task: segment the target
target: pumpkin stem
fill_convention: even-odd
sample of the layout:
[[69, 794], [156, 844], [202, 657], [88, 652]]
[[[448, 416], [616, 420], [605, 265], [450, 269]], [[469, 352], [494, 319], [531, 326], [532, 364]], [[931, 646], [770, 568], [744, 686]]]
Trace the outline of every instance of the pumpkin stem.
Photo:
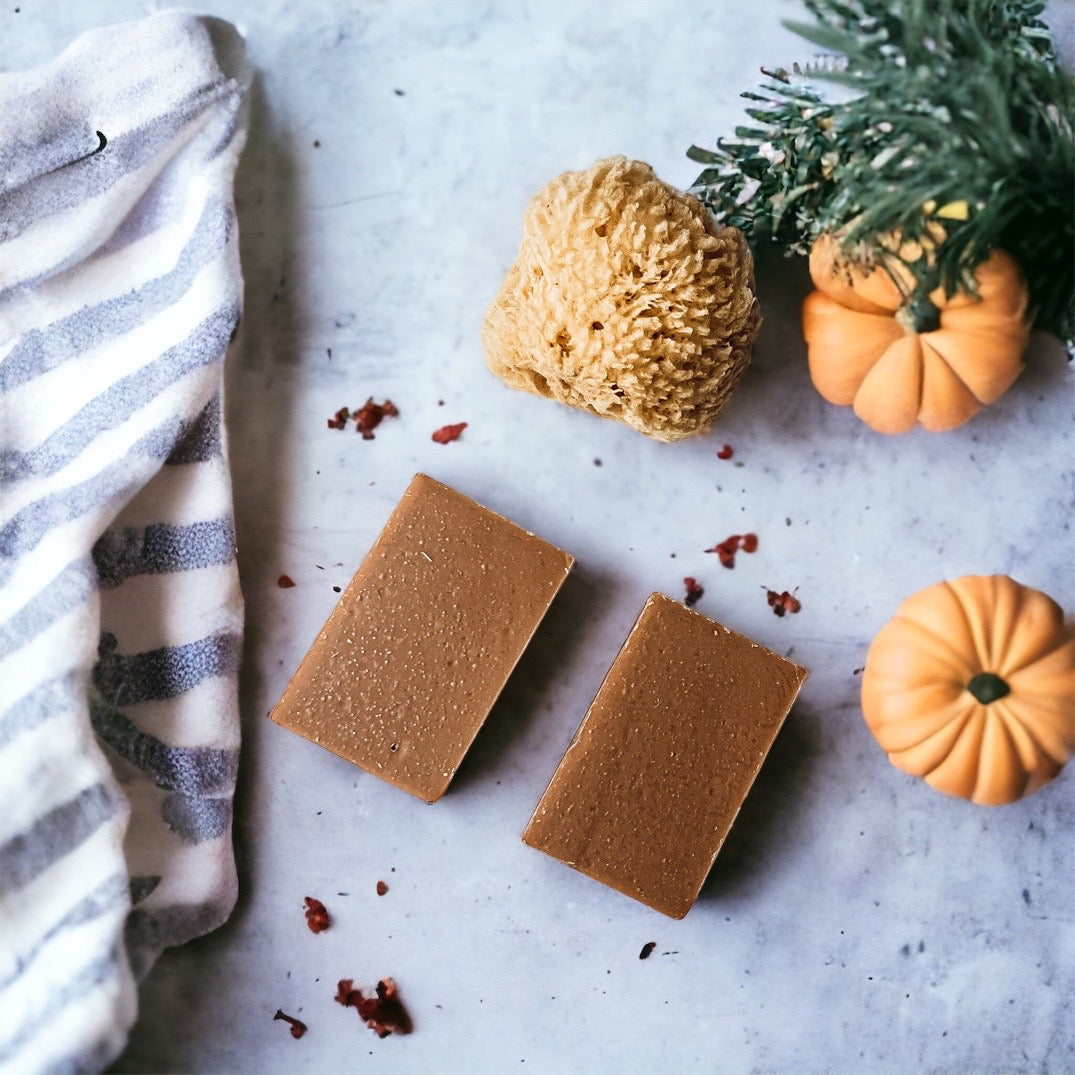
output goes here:
[[915, 333], [933, 332], [940, 327], [940, 310], [927, 295], [918, 293], [897, 313], [897, 318], [906, 329]]
[[980, 672], [973, 677], [967, 685], [967, 688], [977, 701], [985, 705], [1004, 697], [1010, 693], [1011, 689], [1007, 682], [999, 676], [990, 672]]

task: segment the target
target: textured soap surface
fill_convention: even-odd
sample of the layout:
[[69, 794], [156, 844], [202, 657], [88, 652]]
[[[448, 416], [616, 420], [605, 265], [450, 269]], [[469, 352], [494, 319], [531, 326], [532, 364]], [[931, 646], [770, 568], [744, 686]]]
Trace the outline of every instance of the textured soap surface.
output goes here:
[[808, 672], [747, 638], [657, 593], [650, 597], [608, 673], [524, 832], [524, 841], [592, 877], [672, 917], [680, 918], [688, 912]]
[[276, 722], [428, 802], [441, 797], [574, 562], [571, 556], [443, 484], [420, 473], [412, 481], [271, 714]]

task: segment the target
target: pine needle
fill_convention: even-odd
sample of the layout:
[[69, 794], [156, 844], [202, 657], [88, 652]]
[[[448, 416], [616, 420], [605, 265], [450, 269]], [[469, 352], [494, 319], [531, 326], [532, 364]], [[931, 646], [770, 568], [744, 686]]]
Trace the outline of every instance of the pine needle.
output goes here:
[[[893, 232], [915, 240], [942, 225], [945, 237], [932, 258], [908, 263], [918, 297], [941, 285], [947, 293], [974, 288], [973, 270], [997, 247], [1011, 253], [1027, 275], [1036, 326], [1075, 340], [1075, 80], [1058, 66], [1049, 29], [1040, 19], [1043, 0], [804, 0], [816, 23], [789, 22], [785, 25], [826, 53], [790, 71], [764, 69], [761, 87], [744, 93], [749, 121], [711, 150], [692, 146], [687, 156], [705, 167], [691, 188], [719, 221], [742, 228], [754, 245], [774, 242], [791, 254], [806, 254], [820, 233], [836, 233], [847, 255], [867, 268], [894, 256], [882, 240]], [[817, 85], [840, 87], [840, 94], [822, 94]]]

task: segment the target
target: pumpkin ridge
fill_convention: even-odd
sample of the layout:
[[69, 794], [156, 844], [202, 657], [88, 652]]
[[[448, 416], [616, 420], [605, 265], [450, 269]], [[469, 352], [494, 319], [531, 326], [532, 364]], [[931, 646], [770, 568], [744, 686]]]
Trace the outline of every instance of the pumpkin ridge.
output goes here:
[[930, 346], [952, 367], [955, 374], [981, 404], [986, 405], [994, 403], [1010, 388], [1025, 367], [1023, 356], [1028, 333], [1018, 328], [1006, 329], [1002, 326], [986, 329], [961, 324], [963, 319], [943, 310], [940, 328], [926, 335]]
[[[1021, 762], [1028, 771], [1040, 767], [1041, 758], [1048, 755], [1032, 727], [1020, 719], [1018, 715], [1006, 704], [1005, 699], [993, 704], [997, 718], [1003, 721], [1019, 750]], [[1025, 754], [1019, 741], [1024, 740], [1028, 750]], [[1033, 757], [1030, 756], [1029, 751], [1033, 751]]]
[[[1055, 671], [1039, 667], [1047, 664], [1051, 661], [1059, 663], [1053, 654], [1047, 654], [1034, 661], [1014, 670], [1004, 678], [1014, 692], [1023, 697], [1035, 697], [1039, 699], [1048, 699], [1071, 688], [1073, 673], [1071, 668], [1059, 668]], [[1071, 722], [1075, 727], [1075, 714]]]
[[968, 385], [961, 374], [931, 339], [933, 333], [922, 333], [919, 339], [922, 358], [922, 372], [918, 420], [923, 427], [933, 432], [943, 431], [962, 425], [981, 409], [982, 402]]
[[1050, 600], [1044, 605], [1038, 601], [1036, 610], [1031, 600], [1024, 602], [1024, 620], [1037, 612], [1033, 640], [1023, 644], [1020, 650], [1016, 651], [1014, 632], [1006, 641], [1003, 665], [999, 673], [1011, 683], [1012, 677], [1022, 677], [1028, 672], [1034, 680], [1046, 676], [1070, 677], [1075, 671], [1075, 637], [1065, 633], [1062, 610]]
[[[953, 744], [959, 741], [965, 731], [968, 724], [978, 715], [974, 707], [969, 707], [950, 723], [959, 725], [958, 731], [952, 733]], [[923, 779], [927, 779], [947, 762], [951, 752], [951, 747], [937, 764], [921, 774]]]
[[[983, 728], [979, 752], [979, 763], [977, 767], [971, 801], [983, 805], [999, 805], [1016, 800], [1022, 796], [1032, 773], [1037, 769], [1037, 765], [1025, 766], [1020, 750], [1008, 726], [990, 704], [982, 707]], [[1007, 775], [1009, 780], [1002, 782], [999, 794], [995, 780], [999, 774]], [[1014, 756], [1023, 770], [1021, 778], [1010, 761]], [[998, 757], [1007, 754], [1007, 764], [997, 762]]]
[[1012, 720], [1017, 722], [1038, 745], [1042, 757], [1051, 759], [1057, 766], [1063, 766], [1075, 747], [1075, 731], [1072, 727], [1070, 721], [1064, 721], [1062, 713], [1059, 719], [1054, 719], [1055, 713], [1042, 714], [1039, 710], [1032, 719], [1021, 712], [1028, 703], [1024, 698], [1009, 697], [1003, 701], [1005, 711], [1010, 713]]
[[816, 289], [845, 309], [860, 313], [892, 319], [899, 308], [898, 305], [885, 304], [857, 293], [852, 296], [845, 281], [837, 272], [828, 278], [820, 276], [812, 279]]
[[948, 794], [962, 794], [959, 788], [966, 786], [968, 773], [973, 773], [973, 781], [977, 785], [977, 775], [981, 762], [980, 758], [986, 723], [982, 707], [976, 706], [969, 709], [959, 733], [954, 739], [952, 748], [936, 766], [923, 775], [923, 779], [932, 786]]
[[[843, 406], [851, 405], [862, 382], [880, 358], [904, 333], [889, 314], [847, 310], [828, 294], [819, 290], [808, 295], [803, 304], [803, 321], [810, 375], [816, 389], [829, 402]], [[845, 328], [849, 323], [855, 326], [854, 334], [849, 334]]]
[[[876, 733], [879, 741], [884, 738], [883, 748], [897, 767], [914, 775], [924, 777], [943, 764], [963, 733], [966, 723], [973, 715], [973, 707], [952, 703], [951, 708], [957, 710], [954, 714], [940, 717], [938, 725], [931, 731], [915, 742], [904, 745], [894, 746], [884, 727], [878, 727]], [[934, 754], [940, 758], [936, 763], [927, 767], [922, 762], [922, 754]]]
[[[873, 706], [868, 723], [878, 738], [884, 741], [885, 749], [897, 752], [915, 749], [926, 743], [941, 732], [962, 720], [971, 707], [955, 686], [938, 688], [927, 685], [907, 689], [888, 681], [875, 679], [870, 688], [883, 697], [891, 696], [890, 702]], [[933, 703], [928, 707], [923, 704], [925, 700]], [[941, 699], [930, 699], [939, 694]]]
[[[923, 387], [923, 360], [920, 334], [902, 332], [864, 376], [855, 395], [853, 406], [855, 414], [877, 431], [892, 434], [907, 432], [915, 427], [921, 407]], [[904, 390], [895, 392], [894, 384]]]
[[956, 377], [964, 384], [963, 379], [953, 364], [944, 353], [944, 350], [938, 346], [935, 338], [940, 335], [943, 340], [943, 334], [941, 329], [924, 332], [919, 334], [923, 348], [928, 346], [931, 351], [952, 373]]
[[[977, 667], [973, 672], [991, 672], [999, 674], [992, 652], [989, 639], [983, 632], [980, 620], [987, 617], [974, 615], [974, 593], [968, 594], [964, 593], [965, 585], [957, 585], [951, 582], [943, 583], [955, 597], [957, 606], [974, 644]], [[991, 615], [995, 608], [995, 595], [991, 592], [988, 597], [986, 611]], [[968, 584], [973, 587], [974, 577], [957, 580], [958, 584]]]
[[993, 600], [988, 623], [991, 652], [994, 657], [995, 671], [1011, 689], [1011, 674], [1014, 669], [1012, 655], [1016, 640], [1026, 634], [1025, 625], [1027, 621], [1027, 596], [1025, 591], [1015, 589], [1001, 576], [993, 575], [988, 580], [990, 594]]
[[903, 302], [903, 297], [894, 279], [879, 265], [868, 271], [858, 266], [844, 255], [836, 238], [830, 232], [819, 236], [812, 246], [808, 260], [808, 271], [814, 286], [844, 308], [864, 313], [879, 314], [892, 318]]
[[1036, 756], [1030, 760], [1022, 750], [1018, 751], [1022, 765], [1029, 772], [1040, 768], [1043, 759], [1058, 760], [1038, 736], [1037, 731], [1030, 723], [1024, 721], [1003, 699], [993, 704], [997, 718], [1003, 722], [1009, 734], [1016, 742], [1018, 749], [1018, 740], [1024, 736]]
[[976, 670], [951, 643], [948, 639], [916, 618], [901, 615], [897, 612], [892, 622], [899, 622], [905, 629], [909, 628], [913, 631], [918, 632], [943, 651], [949, 663], [953, 665], [958, 671], [958, 676], [952, 680], [960, 690], [965, 689], [967, 683]]

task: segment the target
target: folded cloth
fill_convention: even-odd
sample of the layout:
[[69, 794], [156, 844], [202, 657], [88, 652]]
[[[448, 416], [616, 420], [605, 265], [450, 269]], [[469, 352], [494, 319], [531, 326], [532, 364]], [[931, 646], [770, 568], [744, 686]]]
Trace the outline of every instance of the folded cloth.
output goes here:
[[230, 819], [239, 745], [237, 678], [242, 625], [222, 403], [222, 366], [240, 317], [241, 283], [232, 181], [244, 136], [243, 99], [249, 80], [241, 38], [228, 23], [171, 12], [82, 35], [54, 62], [29, 72], [0, 74], [0, 1072], [99, 1072], [121, 1052], [136, 1015], [136, 983], [165, 947], [189, 941], [224, 922], [237, 897]]

